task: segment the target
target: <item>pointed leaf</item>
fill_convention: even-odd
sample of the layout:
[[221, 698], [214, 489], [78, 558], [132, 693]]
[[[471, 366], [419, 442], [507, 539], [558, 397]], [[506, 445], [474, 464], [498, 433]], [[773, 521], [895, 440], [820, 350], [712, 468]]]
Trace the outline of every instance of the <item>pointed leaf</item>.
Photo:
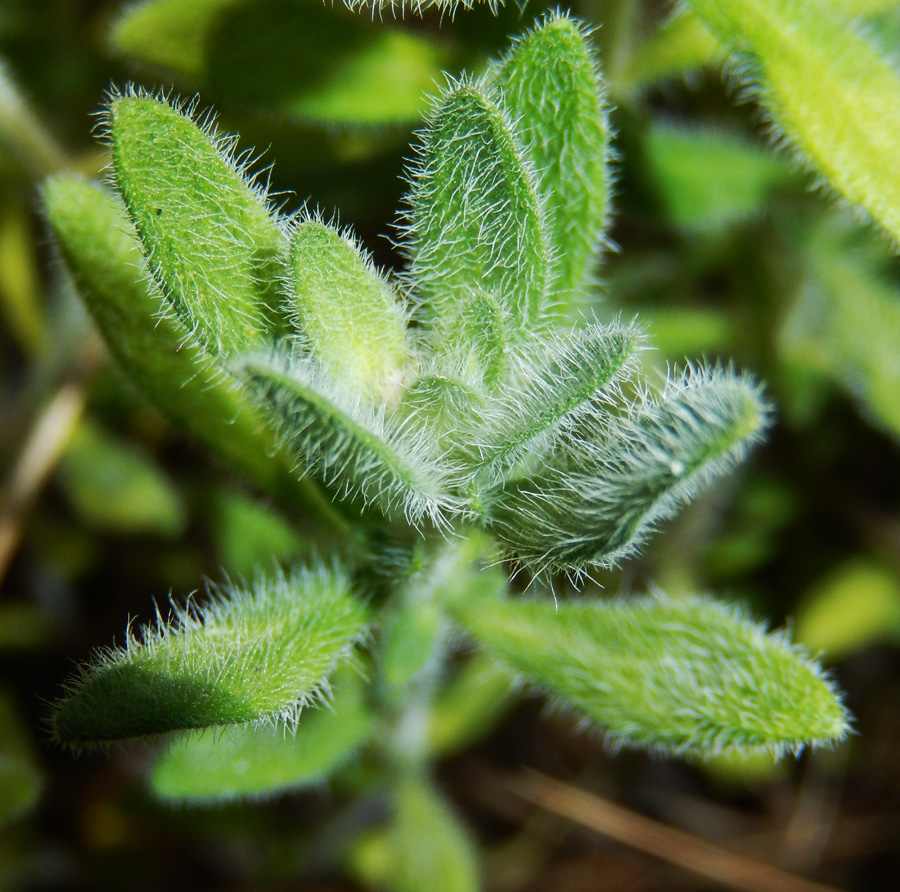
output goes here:
[[506, 387], [485, 420], [472, 434], [478, 453], [477, 459], [482, 474], [494, 484], [509, 475], [520, 462], [547, 449], [562, 430], [576, 426], [586, 416], [608, 409], [614, 398], [618, 385], [631, 368], [635, 352], [640, 343], [641, 334], [636, 326], [593, 324], [567, 337], [557, 338], [547, 346], [541, 344], [532, 351], [538, 355], [522, 357], [514, 376], [516, 383]]
[[290, 244], [289, 267], [290, 294], [287, 309], [294, 316], [296, 325], [311, 345], [320, 365], [336, 380], [346, 384], [347, 389], [360, 389], [389, 402], [394, 402], [411, 360], [410, 347], [407, 341], [405, 314], [390, 286], [362, 253], [352, 236], [316, 220], [304, 220], [294, 228]]
[[[410, 276], [434, 325], [454, 318], [477, 290], [488, 291], [499, 301], [511, 335], [535, 324], [544, 304], [547, 286], [547, 244], [533, 173], [527, 163], [509, 117], [480, 83], [465, 81], [448, 87], [427, 119], [417, 164], [412, 169], [405, 247], [411, 261]], [[440, 332], [437, 341], [446, 340], [446, 332]]]
[[293, 507], [315, 507], [318, 517], [336, 523], [335, 515], [311, 481], [297, 481], [286, 453], [279, 451], [258, 410], [241, 391], [238, 382], [189, 337], [187, 329], [164, 304], [164, 300], [143, 269], [143, 259], [137, 245], [137, 236], [121, 205], [103, 188], [73, 177], [57, 177], [45, 182], [43, 194], [47, 215], [57, 237], [64, 258], [82, 298], [120, 367], [137, 388], [156, 406], [193, 437], [247, 475], [251, 480]]
[[290, 576], [258, 581], [250, 590], [231, 586], [214, 596], [206, 605], [176, 609], [173, 620], [143, 627], [138, 634], [129, 632], [124, 647], [101, 652], [67, 687], [65, 695], [57, 702], [52, 718], [55, 738], [74, 747], [174, 731], [250, 722], [296, 724], [302, 707], [319, 698], [330, 673], [349, 658], [368, 621], [368, 610], [351, 594], [348, 581], [340, 571], [321, 566], [293, 572]]
[[149, 266], [182, 322], [212, 354], [229, 354], [260, 346], [270, 329], [269, 311], [278, 305], [277, 294], [285, 236], [272, 217], [262, 189], [251, 182], [243, 165], [234, 156], [234, 139], [219, 136], [209, 121], [201, 127], [191, 119], [191, 109], [173, 105], [166, 101], [141, 94], [115, 97], [109, 106], [108, 123], [116, 182], [140, 237]]
[[674, 602], [660, 597], [625, 603], [560, 603], [541, 601], [458, 601], [456, 618], [488, 651], [544, 689], [597, 722], [615, 744], [653, 748], [669, 752], [711, 754], [729, 751], [767, 751], [775, 754], [839, 740], [849, 732], [849, 716], [822, 670], [781, 633], [767, 634], [764, 628], [734, 609], [698, 597]]
[[375, 729], [374, 715], [365, 707], [362, 680], [347, 673], [341, 673], [332, 702], [302, 711], [294, 734], [281, 727], [242, 725], [217, 733], [206, 731], [193, 732], [176, 741], [154, 764], [151, 781], [154, 792], [163, 799], [201, 804], [212, 804], [239, 798], [267, 796], [320, 782], [350, 759]]
[[505, 105], [518, 125], [522, 140], [531, 157], [547, 215], [550, 251], [554, 261], [553, 297], [562, 301], [584, 290], [592, 274], [592, 264], [603, 241], [611, 209], [610, 128], [604, 87], [595, 56], [587, 42], [584, 26], [560, 12], [548, 14], [541, 24], [517, 40], [513, 49], [499, 65], [494, 75]]
[[668, 518], [706, 484], [736, 464], [766, 426], [767, 410], [755, 383], [729, 374], [696, 372], [670, 384], [661, 401], [648, 403], [628, 418], [593, 419], [608, 427], [582, 431], [583, 441], [574, 440], [566, 454], [560, 454], [535, 476], [504, 486], [487, 512], [487, 525], [526, 563], [536, 568], [577, 571], [592, 565], [610, 566], [633, 551], [660, 520]]
[[448, 487], [453, 467], [431, 451], [432, 441], [416, 436], [385, 413], [353, 400], [344, 390], [323, 379], [318, 369], [306, 360], [275, 355], [242, 357], [239, 368], [246, 382], [257, 394], [259, 402], [280, 430], [284, 444], [296, 454], [300, 471], [314, 474], [332, 488], [336, 498], [349, 498], [365, 506], [373, 505], [386, 516], [404, 518], [416, 526], [424, 520], [439, 523], [458, 506]]

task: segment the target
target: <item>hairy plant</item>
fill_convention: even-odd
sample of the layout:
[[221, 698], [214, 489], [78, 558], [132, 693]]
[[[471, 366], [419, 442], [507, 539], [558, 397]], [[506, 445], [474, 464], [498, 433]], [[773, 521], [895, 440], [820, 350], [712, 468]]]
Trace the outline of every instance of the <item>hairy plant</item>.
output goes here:
[[[406, 268], [397, 276], [378, 270], [352, 233], [307, 210], [287, 219], [274, 208], [235, 144], [190, 104], [133, 90], [113, 94], [104, 119], [113, 172], [106, 187], [63, 175], [45, 186], [46, 211], [82, 296], [125, 373], [170, 417], [286, 505], [323, 557], [313, 565], [217, 592], [208, 606], [187, 607], [128, 637], [124, 648], [101, 652], [67, 687], [51, 718], [57, 740], [74, 748], [167, 732], [186, 732], [154, 769], [153, 785], [167, 799], [227, 798], [293, 788], [338, 768], [368, 741], [393, 797], [393, 824], [383, 843], [397, 853], [388, 885], [423, 889], [421, 857], [444, 877], [426, 887], [471, 889], [476, 881], [465, 835], [426, 780], [428, 759], [453, 742], [434, 743], [446, 654], [464, 634], [481, 647], [494, 673], [535, 686], [605, 731], [615, 743], [677, 753], [782, 752], [839, 740], [849, 719], [827, 676], [781, 633], [769, 634], [739, 611], [722, 608], [707, 598], [555, 602], [545, 594], [554, 573], [580, 579], [631, 554], [658, 524], [741, 460], [766, 429], [770, 408], [753, 378], [726, 368], [688, 367], [654, 392], [641, 376], [639, 325], [591, 318], [587, 309], [610, 215], [610, 130], [602, 80], [583, 27], [565, 14], [552, 14], [520, 38], [483, 76], [451, 79], [432, 102], [407, 173], [409, 188], [398, 231]], [[536, 598], [515, 596], [503, 567], [524, 568]], [[486, 683], [483, 667], [465, 680], [474, 703]], [[464, 739], [486, 716], [478, 710], [455, 734]], [[333, 715], [312, 708], [333, 695]], [[233, 728], [201, 737], [198, 728]], [[353, 665], [373, 683], [362, 688]]]

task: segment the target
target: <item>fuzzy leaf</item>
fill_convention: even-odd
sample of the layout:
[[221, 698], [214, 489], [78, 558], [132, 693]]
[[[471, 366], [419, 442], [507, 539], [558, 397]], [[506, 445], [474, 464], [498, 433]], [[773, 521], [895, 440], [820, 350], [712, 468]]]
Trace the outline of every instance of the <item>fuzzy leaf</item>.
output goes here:
[[287, 309], [295, 318], [296, 326], [309, 342], [319, 363], [333, 378], [353, 390], [362, 390], [393, 403], [410, 362], [410, 347], [407, 342], [405, 314], [390, 286], [377, 272], [351, 236], [315, 220], [306, 220], [296, 225], [291, 237], [289, 261], [290, 298]]
[[404, 518], [416, 526], [425, 519], [439, 523], [458, 506], [448, 490], [448, 477], [453, 467], [430, 452], [431, 441], [416, 437], [384, 413], [348, 400], [345, 390], [325, 380], [309, 361], [273, 356], [244, 356], [239, 367], [249, 386], [256, 391], [260, 405], [267, 409], [273, 422], [279, 425], [284, 443], [295, 453], [301, 469], [324, 480], [337, 497], [376, 507], [386, 516]]
[[521, 37], [493, 74], [512, 118], [518, 122], [521, 139], [531, 157], [547, 215], [549, 242], [554, 272], [551, 291], [555, 300], [565, 300], [570, 294], [582, 292], [589, 283], [592, 272], [591, 267], [603, 239], [611, 211], [610, 128], [604, 88], [595, 56], [587, 41], [584, 27], [564, 13], [550, 13], [539, 26]]
[[338, 571], [322, 566], [258, 582], [250, 590], [232, 586], [214, 595], [207, 605], [175, 610], [174, 620], [143, 627], [137, 636], [129, 631], [124, 647], [103, 652], [70, 683], [64, 696], [57, 702], [52, 719], [54, 735], [60, 742], [76, 747], [173, 731], [250, 722], [263, 724], [281, 721], [295, 725], [304, 706], [318, 699], [333, 669], [351, 658], [354, 644], [362, 637], [369, 611], [350, 593], [348, 580]]
[[374, 730], [374, 718], [364, 704], [363, 681], [342, 672], [332, 703], [307, 709], [300, 715], [295, 733], [287, 733], [283, 727], [242, 725], [218, 734], [207, 731], [193, 732], [176, 741], [154, 764], [151, 781], [154, 792], [165, 800], [211, 804], [238, 798], [267, 796], [317, 783], [339, 768], [357, 751]]
[[561, 337], [535, 350], [537, 357], [522, 358], [514, 376], [516, 384], [506, 387], [493, 409], [472, 433], [476, 445], [481, 473], [494, 484], [509, 475], [520, 462], [548, 448], [559, 433], [578, 424], [586, 417], [608, 410], [619, 382], [628, 370], [641, 338], [639, 330], [634, 326], [616, 325], [593, 324], [565, 338]]
[[835, 188], [879, 223], [895, 240], [900, 239], [900, 181], [895, 162], [900, 152], [900, 81], [895, 63], [857, 26], [817, 4], [783, 0], [688, 0], [688, 4], [717, 38], [732, 52], [778, 127], [805, 160]]
[[258, 410], [241, 391], [236, 380], [188, 337], [187, 329], [163, 304], [163, 299], [145, 273], [136, 234], [121, 205], [101, 187], [73, 177], [56, 177], [44, 183], [44, 204], [66, 262], [82, 298], [120, 367], [142, 393], [156, 406], [201, 443], [245, 473], [251, 480], [293, 507], [314, 507], [320, 517], [334, 521], [334, 513], [310, 481], [297, 481], [285, 452], [279, 451]]
[[755, 384], [730, 374], [696, 372], [670, 384], [660, 401], [648, 402], [625, 419], [609, 418], [607, 429], [588, 429], [535, 476], [504, 486], [487, 512], [487, 525], [526, 563], [534, 567], [577, 572], [591, 565], [611, 566], [634, 550], [659, 521], [669, 517], [700, 488], [738, 462], [766, 425], [767, 409]]
[[146, 95], [128, 95], [114, 98], [110, 104], [108, 122], [116, 182], [137, 230], [150, 268], [182, 322], [210, 353], [227, 355], [260, 346], [271, 328], [268, 312], [278, 305], [277, 294], [285, 237], [270, 213], [263, 191], [248, 178], [245, 165], [234, 157], [234, 139], [219, 137], [210, 122], [201, 127], [192, 120], [189, 110]]
[[[507, 337], [513, 337], [536, 323], [546, 298], [548, 255], [544, 228], [533, 176], [508, 115], [480, 83], [467, 81], [451, 85], [438, 100], [426, 123], [417, 163], [412, 170], [405, 248], [411, 260], [410, 279], [418, 290], [430, 322], [438, 326], [455, 318], [478, 289], [490, 293], [499, 303], [507, 323]], [[441, 331], [436, 341], [446, 341], [447, 331]]]
[[422, 892], [425, 888], [432, 892], [476, 892], [480, 887], [475, 851], [465, 831], [441, 797], [423, 780], [415, 778], [404, 778], [395, 793], [393, 824], [390, 831], [389, 844], [392, 856], [388, 880], [392, 892]]
[[545, 690], [588, 716], [607, 732], [613, 743], [680, 753], [713, 754], [730, 751], [765, 751], [777, 754], [843, 739], [849, 729], [849, 716], [822, 670], [780, 633], [771, 634], [734, 609], [700, 598], [678, 601], [650, 598], [631, 603], [549, 603], [545, 601], [459, 601], [455, 613], [460, 622], [489, 652]]

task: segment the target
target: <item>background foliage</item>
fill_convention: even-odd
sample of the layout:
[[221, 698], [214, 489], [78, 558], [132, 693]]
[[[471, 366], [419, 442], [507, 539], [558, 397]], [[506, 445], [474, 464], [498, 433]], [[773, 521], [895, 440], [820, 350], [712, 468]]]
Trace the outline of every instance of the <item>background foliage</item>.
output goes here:
[[[0, 790], [0, 886], [12, 888], [118, 888], [125, 874], [134, 888], [344, 888], [330, 858], [349, 864], [362, 889], [378, 872], [379, 840], [341, 851], [346, 828], [366, 825], [379, 802], [352, 807], [344, 789], [333, 787], [259, 806], [173, 812], [145, 794], [146, 752], [70, 758], [49, 747], [41, 723], [71, 660], [120, 635], [123, 615], [150, 616], [153, 596], [186, 595], [202, 577], [249, 576], [260, 565], [301, 556], [307, 546], [268, 504], [214, 467], [128, 389], [110, 366], [61, 276], [37, 209], [36, 182], [65, 166], [93, 175], [103, 164], [87, 124], [111, 81], [199, 89], [246, 146], [271, 146], [274, 184], [292, 210], [311, 194], [323, 208], [338, 207], [382, 265], [400, 265], [386, 237], [402, 187], [398, 177], [425, 90], [444, 68], [481, 70], [543, 7], [458, 10], [452, 22], [438, 12], [385, 23], [293, 0], [156, 4], [171, 27], [168, 42], [150, 39], [152, 22], [121, 18], [117, 3], [5, 1], [0, 8], [0, 312], [0, 452], [7, 482], [3, 533], [13, 543], [0, 597]], [[673, 19], [656, 4], [622, 1], [577, 5], [572, 11], [601, 26], [595, 33], [613, 101], [619, 161], [617, 211], [603, 285], [609, 304], [647, 323], [660, 368], [691, 355], [731, 361], [764, 379], [778, 409], [770, 441], [741, 473], [695, 504], [622, 569], [598, 577], [613, 592], [652, 580], [672, 593], [715, 589], [779, 623], [793, 614], [797, 639], [828, 652], [860, 733], [836, 752], [811, 753], [797, 764], [699, 767], [607, 752], [562, 715], [541, 722], [538, 701], [511, 703], [506, 721], [469, 750], [447, 729], [432, 732], [454, 743], [439, 773], [443, 788], [473, 826], [482, 847], [487, 889], [693, 888], [694, 878], [572, 830], [569, 824], [523, 803], [508, 780], [523, 767], [537, 768], [694, 832], [846, 888], [887, 888], [898, 867], [897, 648], [900, 631], [900, 530], [898, 526], [896, 345], [900, 336], [900, 278], [886, 239], [813, 190], [788, 153], [771, 150], [759, 108], [738, 98], [721, 71], [728, 31], [710, 33], [687, 12]], [[17, 504], [23, 457], [37, 456], [55, 430], [62, 457], [37, 497]], [[822, 2], [833, 14], [866, 16], [866, 31], [889, 46], [900, 18], [889, 4]], [[415, 828], [442, 807], [416, 788], [403, 798], [401, 827]], [[445, 725], [458, 721], [463, 708], [449, 694]], [[752, 48], [738, 47], [746, 70], [753, 72]], [[486, 700], [500, 697], [486, 678]]]

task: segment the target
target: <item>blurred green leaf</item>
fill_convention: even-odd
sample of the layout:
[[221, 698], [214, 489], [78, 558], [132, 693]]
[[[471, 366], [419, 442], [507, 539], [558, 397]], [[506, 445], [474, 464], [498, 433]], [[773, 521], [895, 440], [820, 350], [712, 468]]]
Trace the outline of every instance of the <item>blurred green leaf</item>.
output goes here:
[[447, 805], [433, 788], [423, 779], [408, 777], [400, 780], [394, 794], [394, 814], [389, 836], [390, 858], [387, 883], [392, 892], [475, 892], [480, 888], [476, 855], [466, 832]]
[[318, 783], [343, 765], [374, 731], [375, 719], [364, 703], [365, 682], [351, 671], [343, 671], [333, 683], [334, 695], [330, 702], [305, 709], [301, 714], [295, 731], [280, 727], [242, 725], [219, 733], [206, 731], [194, 732], [174, 741], [154, 765], [151, 781], [154, 792], [163, 799], [201, 804], [211, 804], [237, 798], [266, 796]]
[[689, 228], [710, 229], [741, 221], [749, 216], [762, 213], [773, 189], [790, 183], [795, 178], [790, 166], [782, 157], [737, 135], [721, 130], [677, 127], [672, 125], [655, 124], [647, 132], [645, 138], [645, 154], [665, 206], [676, 224]]
[[769, 633], [734, 609], [704, 598], [668, 599], [648, 598], [631, 602], [554, 604], [543, 601], [457, 601], [453, 610], [462, 625], [493, 655], [523, 676], [594, 720], [615, 743], [681, 753], [714, 754], [731, 750], [781, 752], [841, 739], [848, 731], [848, 715], [822, 670], [782, 635]]
[[250, 578], [255, 571], [272, 569], [273, 563], [285, 562], [302, 554], [308, 548], [308, 544], [297, 530], [274, 510], [258, 500], [238, 492], [223, 491], [212, 496], [212, 508], [209, 514], [212, 534], [218, 561], [227, 573], [238, 578]]
[[862, 559], [855, 559], [842, 564], [816, 583], [805, 595], [796, 613], [794, 626], [796, 638], [812, 649], [824, 652], [829, 660], [837, 660], [878, 641], [891, 640], [900, 641], [900, 579], [895, 571], [877, 563]]
[[93, 421], [82, 420], [59, 466], [60, 482], [68, 498], [81, 517], [99, 529], [122, 533], [148, 533], [174, 538], [183, 531], [186, 521], [186, 511], [179, 492], [149, 456], [131, 441], [114, 437]]
[[368, 125], [398, 124], [416, 121], [421, 111], [424, 93], [432, 91], [447, 57], [439, 43], [405, 29], [369, 20], [344, 8], [299, 0], [154, 0], [128, 8], [113, 26], [112, 41], [119, 51], [192, 80], [220, 102], [270, 110], [319, 124]]
[[439, 757], [458, 752], [489, 733], [510, 707], [514, 699], [515, 692], [514, 677], [487, 655], [476, 653], [470, 657], [462, 667], [436, 695], [430, 712], [427, 739], [430, 752]]
[[42, 779], [37, 767], [35, 755], [12, 696], [4, 689], [0, 689], [0, 827], [30, 810], [36, 803], [41, 791]]

